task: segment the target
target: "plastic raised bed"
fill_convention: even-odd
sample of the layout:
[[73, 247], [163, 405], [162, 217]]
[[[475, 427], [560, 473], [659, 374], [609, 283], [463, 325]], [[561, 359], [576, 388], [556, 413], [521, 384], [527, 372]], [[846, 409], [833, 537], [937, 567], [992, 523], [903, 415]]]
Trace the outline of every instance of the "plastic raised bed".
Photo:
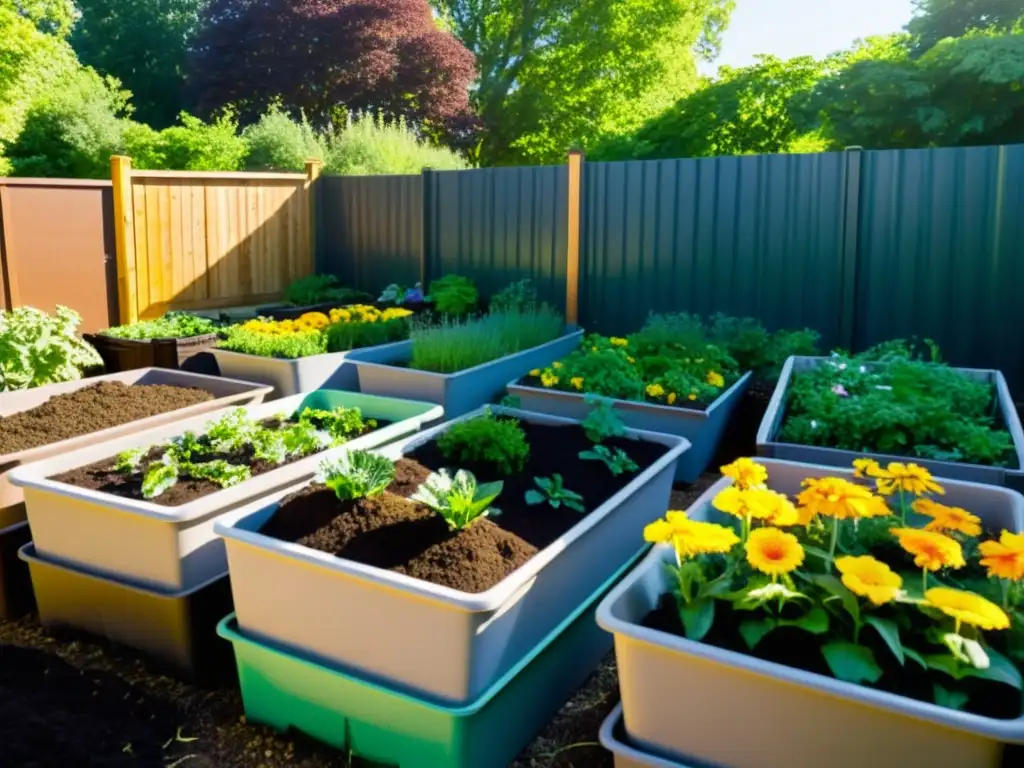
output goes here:
[[883, 463], [906, 461], [912, 461], [941, 477], [1008, 487], [1024, 491], [1024, 431], [1006, 381], [1001, 372], [994, 370], [972, 369], [955, 369], [966, 376], [981, 381], [991, 382], [996, 389], [1000, 415], [1012, 437], [1017, 463], [1017, 468], [1004, 468], [957, 462], [931, 460], [918, 457], [859, 452], [782, 442], [778, 439], [786, 414], [786, 397], [794, 374], [817, 368], [829, 359], [824, 357], [797, 357], [787, 360], [757, 434], [757, 451], [760, 456], [829, 466], [848, 467], [855, 458], [870, 457]]
[[[793, 668], [644, 627], [642, 621], [671, 587], [668, 565], [676, 563], [673, 548], [660, 544], [603, 600], [597, 611], [597, 622], [614, 636], [625, 725], [630, 743], [645, 752], [687, 764], [728, 766], [735, 768], [825, 765], [835, 768], [903, 768], [910, 765], [940, 765], [946, 768], [1000, 768], [1004, 742], [1024, 743], [1024, 717], [1008, 720], [982, 717]], [[982, 519], [985, 528], [1019, 531], [1024, 527], [1024, 496], [1010, 489], [948, 480], [943, 503], [968, 509]], [[852, 471], [764, 459], [773, 489], [795, 496], [803, 478], [833, 476], [852, 478]], [[690, 512], [692, 518], [719, 520], [710, 500], [730, 482], [724, 478], [693, 503]], [[743, 723], [743, 738], [736, 738], [736, 723]]]
[[[398, 348], [407, 341], [362, 349], [329, 353], [299, 358], [273, 358], [214, 348], [210, 351], [216, 359], [220, 374], [272, 386], [276, 397], [286, 397], [323, 388], [350, 391], [359, 391], [359, 383], [355, 368], [351, 363], [355, 353]], [[373, 392], [369, 394], [388, 394]]]
[[532, 369], [544, 366], [568, 354], [578, 346], [583, 334], [583, 330], [571, 330], [559, 338], [542, 345], [452, 374], [444, 374], [401, 367], [412, 357], [412, 341], [406, 341], [384, 347], [363, 349], [350, 354], [349, 359], [355, 364], [360, 391], [374, 394], [408, 398], [441, 404], [450, 418], [460, 416], [493, 400], [504, 391], [509, 381], [524, 376]]
[[187, 590], [170, 591], [150, 590], [85, 571], [51, 563], [40, 557], [30, 542], [21, 548], [18, 556], [28, 563], [41, 621], [44, 625], [69, 627], [86, 632], [146, 653], [176, 673], [197, 680], [224, 680], [224, 668], [231, 662], [216, 635], [217, 620], [232, 609], [230, 587], [225, 572]]
[[599, 741], [602, 747], [613, 754], [614, 768], [690, 768], [684, 764], [655, 757], [635, 748], [627, 743], [622, 722], [622, 706], [620, 702], [613, 710], [604, 721], [599, 732]]
[[[625, 425], [636, 429], [664, 432], [686, 438], [692, 446], [677, 462], [675, 481], [689, 483], [696, 481], [712, 461], [733, 411], [740, 401], [752, 375], [749, 371], [705, 409], [679, 407], [616, 399], [610, 400]], [[524, 410], [549, 414], [581, 421], [591, 410], [585, 395], [520, 385], [514, 381], [508, 385], [509, 395], [518, 398], [518, 406]]]
[[365, 417], [382, 419], [392, 423], [339, 447], [320, 452], [181, 505], [168, 506], [74, 486], [51, 479], [55, 475], [114, 456], [127, 449], [153, 446], [190, 431], [201, 435], [213, 418], [205, 415], [61, 455], [19, 468], [11, 476], [11, 482], [24, 488], [28, 518], [40, 558], [153, 588], [177, 590], [189, 589], [227, 570], [222, 540], [213, 533], [215, 519], [252, 500], [313, 477], [320, 462], [345, 450], [377, 447], [417, 432], [424, 422], [441, 418], [444, 411], [437, 405], [324, 390], [245, 408], [250, 417], [261, 419], [311, 408], [359, 407]]
[[215, 361], [209, 353], [219, 340], [216, 333], [184, 338], [167, 338], [147, 340], [120, 339], [100, 334], [87, 334], [83, 338], [97, 350], [103, 360], [107, 372], [114, 373], [143, 368], [154, 367], [183, 370], [214, 375], [218, 373]]
[[[622, 489], [498, 584], [481, 593], [469, 594], [390, 571], [350, 561], [259, 533], [291, 489], [270, 496], [215, 524], [215, 530], [225, 538], [238, 620], [246, 636], [272, 643], [359, 676], [450, 703], [465, 704], [476, 699], [637, 552], [644, 523], [668, 506], [675, 463], [689, 444], [676, 436], [630, 430], [630, 436], [666, 446], [666, 453]], [[449, 429], [451, 421], [378, 451], [394, 460]], [[539, 424], [573, 424], [570, 420], [496, 407], [492, 411]], [[455, 421], [461, 421], [482, 414], [482, 408]]]
[[395, 691], [260, 643], [241, 632], [232, 616], [224, 619], [217, 631], [234, 645], [246, 720], [283, 730], [294, 728], [332, 746], [371, 762], [403, 768], [504, 768], [532, 740], [610, 650], [610, 638], [593, 623], [593, 606], [632, 564], [631, 560], [578, 606], [499, 679], [468, 704], [456, 707]]

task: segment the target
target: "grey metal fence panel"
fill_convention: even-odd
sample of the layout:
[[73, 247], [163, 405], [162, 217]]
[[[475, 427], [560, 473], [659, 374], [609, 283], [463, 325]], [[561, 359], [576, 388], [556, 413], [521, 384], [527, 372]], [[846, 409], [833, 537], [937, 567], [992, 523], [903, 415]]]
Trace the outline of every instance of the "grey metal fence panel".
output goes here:
[[959, 365], [1001, 369], [1018, 390], [1024, 387], [1024, 349], [1019, 336], [1024, 324], [1024, 301], [1020, 300], [1024, 284], [1024, 145], [1013, 146], [865, 152], [862, 185], [858, 269], [856, 337], [859, 347], [896, 337], [928, 337], [939, 343], [947, 360]]
[[326, 176], [318, 180], [317, 235], [317, 266], [319, 272], [336, 275], [343, 284], [376, 294], [392, 282], [410, 286], [420, 279], [420, 256], [422, 245], [423, 185], [422, 176], [408, 175], [356, 177]]
[[430, 212], [427, 239], [428, 276], [436, 278], [452, 272], [473, 278], [484, 295], [490, 295], [512, 282], [531, 277], [543, 300], [565, 310], [565, 265], [567, 242], [567, 170], [565, 166], [549, 167], [500, 168], [463, 171], [432, 172], [428, 174], [428, 208]]
[[701, 314], [722, 313], [759, 318], [770, 327], [810, 327], [819, 330], [830, 344], [840, 340], [844, 286], [844, 210], [847, 160], [845, 154], [821, 154], [691, 159], [587, 164], [584, 171], [581, 294], [583, 322], [587, 327], [608, 332], [625, 332], [641, 325], [649, 312], [686, 311]]

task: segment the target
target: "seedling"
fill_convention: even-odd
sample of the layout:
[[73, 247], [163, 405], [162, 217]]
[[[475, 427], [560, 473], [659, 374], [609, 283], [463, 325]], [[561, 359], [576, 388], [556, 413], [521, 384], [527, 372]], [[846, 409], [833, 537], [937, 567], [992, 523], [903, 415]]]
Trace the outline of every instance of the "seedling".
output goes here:
[[563, 506], [581, 513], [586, 511], [582, 496], [564, 487], [564, 481], [560, 474], [554, 473], [551, 478], [535, 478], [534, 481], [540, 490], [528, 490], [525, 495], [526, 503], [532, 506], [546, 503], [553, 508], [557, 509]]
[[394, 465], [388, 458], [366, 451], [351, 451], [335, 459], [323, 461], [319, 468], [318, 480], [333, 491], [339, 500], [343, 501], [374, 497], [382, 493], [394, 479], [395, 473]]
[[422, 503], [444, 518], [450, 529], [454, 531], [466, 529], [476, 521], [488, 516], [497, 516], [501, 511], [488, 505], [500, 494], [504, 483], [500, 481], [478, 485], [476, 478], [470, 471], [458, 470], [453, 478], [443, 469], [437, 473], [432, 473], [410, 498], [410, 500]]
[[117, 455], [114, 467], [115, 471], [123, 475], [130, 475], [138, 470], [147, 452], [145, 448], [136, 448], [127, 450]]
[[613, 476], [619, 476], [627, 472], [635, 472], [640, 468], [623, 449], [617, 448], [613, 450], [603, 445], [597, 445], [591, 450], [578, 453], [579, 459], [586, 461], [602, 461], [610, 471]]
[[621, 437], [626, 435], [626, 427], [609, 399], [588, 395], [586, 399], [587, 404], [592, 405], [592, 410], [581, 423], [589, 440], [594, 443], [600, 443], [614, 437]]

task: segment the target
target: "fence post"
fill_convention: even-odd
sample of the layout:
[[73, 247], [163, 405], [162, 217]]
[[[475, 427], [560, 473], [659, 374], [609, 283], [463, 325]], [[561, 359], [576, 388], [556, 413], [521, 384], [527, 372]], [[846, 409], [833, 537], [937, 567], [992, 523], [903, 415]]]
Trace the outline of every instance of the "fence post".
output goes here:
[[431, 220], [432, 214], [432, 196], [434, 171], [429, 168], [423, 168], [421, 175], [422, 190], [421, 195], [421, 233], [419, 259], [419, 269], [420, 279], [424, 292], [427, 292], [429, 250], [429, 246], [432, 234]]
[[135, 323], [138, 319], [138, 307], [136, 277], [135, 238], [130, 157], [116, 155], [111, 157], [111, 176], [113, 188], [114, 230], [117, 262], [119, 318], [122, 324]]
[[5, 308], [11, 310], [20, 305], [20, 296], [15, 268], [15, 260], [12, 251], [11, 240], [12, 218], [8, 187], [0, 183], [0, 266], [3, 280], [2, 289]]
[[842, 285], [839, 334], [841, 343], [848, 351], [853, 351], [856, 340], [857, 280], [859, 252], [860, 198], [861, 193], [862, 147], [852, 146], [845, 149], [846, 172], [845, 176], [843, 236], [842, 251]]
[[309, 213], [309, 248], [314, 275], [317, 271], [319, 260], [317, 251], [318, 237], [318, 228], [320, 221], [320, 196], [317, 191], [319, 185], [315, 183], [322, 173], [322, 161], [318, 159], [306, 159], [305, 164], [305, 172], [307, 179], [307, 209]]
[[568, 157], [568, 218], [567, 241], [566, 282], [566, 320], [569, 325], [577, 325], [579, 321], [579, 262], [581, 215], [581, 184], [584, 156], [581, 150], [570, 150]]

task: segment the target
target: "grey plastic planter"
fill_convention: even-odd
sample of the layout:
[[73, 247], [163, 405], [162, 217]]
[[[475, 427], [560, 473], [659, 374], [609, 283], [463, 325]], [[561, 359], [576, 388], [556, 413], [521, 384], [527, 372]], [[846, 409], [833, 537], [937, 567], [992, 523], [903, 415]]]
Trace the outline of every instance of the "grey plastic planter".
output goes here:
[[276, 397], [286, 397], [323, 388], [350, 391], [359, 391], [359, 384], [355, 369], [350, 363], [354, 352], [367, 352], [400, 347], [404, 342], [357, 350], [337, 352], [292, 359], [265, 357], [215, 348], [211, 350], [222, 375], [272, 386]]
[[444, 405], [446, 416], [453, 419], [492, 401], [504, 391], [508, 382], [526, 375], [532, 369], [542, 367], [570, 353], [578, 346], [583, 334], [583, 330], [574, 330], [551, 342], [452, 374], [443, 374], [396, 366], [410, 361], [412, 354], [412, 341], [407, 341], [385, 347], [363, 349], [350, 354], [349, 360], [354, 362], [357, 370], [360, 391], [374, 394], [415, 399]]
[[153, 446], [191, 430], [199, 435], [218, 414], [202, 416], [75, 451], [19, 468], [11, 476], [11, 482], [24, 488], [27, 512], [37, 553], [51, 562], [87, 570], [154, 589], [187, 590], [227, 570], [223, 542], [213, 533], [214, 520], [241, 505], [295, 483], [312, 479], [321, 460], [337, 455], [344, 450], [373, 448], [418, 432], [424, 422], [440, 418], [444, 411], [437, 405], [323, 390], [306, 395], [298, 395], [245, 409], [251, 417], [262, 419], [281, 413], [291, 414], [302, 407], [360, 407], [365, 417], [385, 419], [393, 423], [339, 447], [318, 453], [182, 505], [171, 507], [73, 486], [50, 479], [55, 475], [114, 456], [127, 449]]
[[[667, 507], [676, 460], [689, 446], [682, 437], [631, 430], [630, 435], [667, 446], [666, 454], [568, 532], [498, 584], [481, 594], [468, 594], [382, 569], [352, 562], [260, 534], [259, 529], [274, 514], [282, 498], [298, 488], [281, 491], [215, 524], [215, 531], [225, 537], [238, 622], [247, 636], [284, 647], [309, 659], [368, 680], [455, 705], [472, 701], [515, 665], [607, 579], [642, 549], [642, 526]], [[408, 440], [379, 450], [393, 460], [444, 432], [453, 422], [448, 422]], [[512, 415], [532, 423], [567, 424], [572, 421], [496, 407], [493, 412]], [[480, 415], [482, 408], [455, 421]]]
[[1024, 491], [1024, 431], [1006, 382], [1001, 372], [994, 370], [970, 369], [955, 369], [968, 377], [993, 383], [996, 389], [1001, 415], [1012, 438], [1018, 467], [1011, 469], [956, 462], [930, 460], [908, 455], [903, 456], [874, 453], [866, 453], [780, 442], [778, 438], [786, 413], [786, 396], [794, 374], [817, 368], [829, 359], [824, 357], [798, 357], [787, 360], [757, 434], [757, 453], [765, 457], [834, 466], [849, 467], [856, 458], [870, 457], [884, 463], [895, 461], [912, 461], [941, 477], [1009, 487]]
[[[611, 401], [625, 424], [634, 429], [664, 432], [686, 438], [692, 446], [677, 462], [675, 481], [689, 483], [696, 481], [712, 461], [733, 410], [740, 400], [753, 375], [748, 372], [727, 390], [706, 409], [692, 409], [616, 399]], [[585, 395], [520, 385], [513, 382], [508, 385], [509, 395], [519, 398], [518, 406], [524, 410], [581, 420], [590, 412], [591, 406], [587, 405]]]
[[215, 396], [213, 400], [116, 426], [86, 435], [0, 456], [0, 530], [25, 519], [22, 489], [11, 484], [8, 477], [10, 471], [19, 466], [125, 435], [131, 434], [200, 414], [206, 413], [234, 405], [259, 404], [270, 392], [271, 388], [249, 382], [189, 372], [157, 368], [145, 368], [25, 390], [0, 393], [0, 418], [37, 407], [56, 395], [66, 394], [103, 382], [121, 382], [127, 385], [166, 385], [203, 388]]
[[599, 743], [607, 750], [613, 754], [614, 768], [689, 768], [681, 763], [667, 760], [650, 755], [629, 745], [623, 740], [622, 721], [623, 710], [620, 702], [613, 710], [604, 721], [599, 732]]
[[[648, 753], [685, 763], [724, 765], [734, 768], [827, 765], [831, 768], [904, 768], [911, 765], [940, 765], [944, 768], [999, 768], [1004, 742], [1024, 743], [1024, 716], [1011, 721], [981, 717], [792, 668], [646, 628], [640, 623], [670, 588], [668, 565], [675, 562], [671, 546], [660, 545], [599, 604], [597, 622], [614, 636], [625, 724], [630, 743]], [[1024, 525], [1024, 496], [1006, 488], [948, 480], [943, 502], [965, 508], [980, 516], [986, 528], [1020, 531]], [[764, 459], [772, 489], [795, 495], [803, 478], [830, 476], [852, 477], [852, 471]], [[723, 479], [694, 502], [689, 512], [694, 519], [722, 519], [711, 506], [711, 499], [730, 482]], [[736, 738], [738, 724], [742, 724], [742, 738]]]

